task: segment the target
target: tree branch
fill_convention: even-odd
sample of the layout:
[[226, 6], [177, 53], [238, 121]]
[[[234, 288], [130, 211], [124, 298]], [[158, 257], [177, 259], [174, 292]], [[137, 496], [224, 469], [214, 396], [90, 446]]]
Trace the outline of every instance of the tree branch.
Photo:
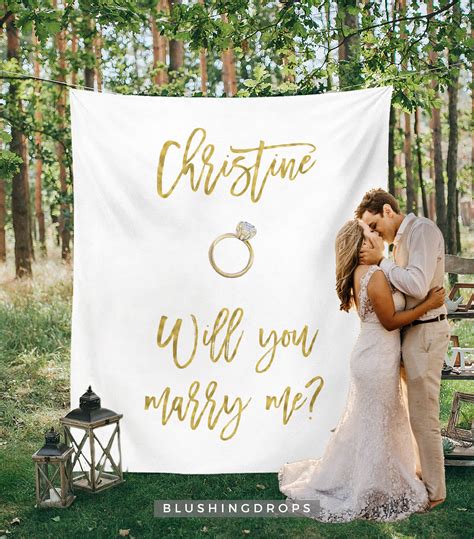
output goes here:
[[0, 79], [6, 79], [35, 80], [57, 84], [63, 86], [88, 90], [96, 90], [92, 87], [76, 85], [67, 83], [63, 81], [58, 81], [50, 79], [40, 78], [42, 77], [36, 77], [32, 75], [0, 75]]
[[284, 17], [289, 10], [291, 6], [291, 2], [287, 2], [285, 3], [284, 4], [284, 8], [280, 10], [280, 11], [275, 22], [259, 28], [243, 37], [242, 40], [244, 40], [248, 39], [258, 33], [263, 31], [277, 26], [283, 21]]
[[37, 126], [29, 124], [19, 119], [18, 120], [10, 117], [6, 115], [4, 111], [0, 111], [0, 117], [4, 119], [7, 123], [16, 128], [20, 130], [23, 134], [38, 133], [44, 134], [63, 146], [66, 155], [69, 157], [69, 152], [68, 147], [65, 143], [63, 139], [56, 135], [46, 130], [39, 129]]
[[328, 49], [324, 61], [321, 66], [307, 74], [300, 82], [303, 86], [311, 76], [313, 76], [314, 72], [323, 68], [328, 61], [330, 53], [341, 46], [351, 37], [373, 29], [391, 24], [395, 25], [395, 23], [407, 21], [426, 19], [429, 23], [430, 19], [441, 13], [446, 11], [458, 2], [460, 0], [454, 0], [442, 8], [441, 8], [428, 14], [406, 17], [402, 17], [371, 25], [356, 30], [348, 34], [335, 46]]

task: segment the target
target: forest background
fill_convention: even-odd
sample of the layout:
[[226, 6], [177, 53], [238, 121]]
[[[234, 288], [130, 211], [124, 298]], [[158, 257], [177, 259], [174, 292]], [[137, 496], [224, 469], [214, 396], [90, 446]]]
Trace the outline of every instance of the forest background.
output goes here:
[[[190, 497], [280, 498], [274, 474], [231, 475], [202, 477], [164, 475], [159, 481], [133, 474], [121, 488], [90, 500], [81, 496], [64, 516], [35, 512], [31, 455], [41, 444], [44, 432], [77, 403], [69, 403], [70, 328], [74, 231], [74, 203], [68, 87], [124, 94], [229, 98], [313, 94], [392, 85], [394, 90], [390, 115], [388, 187], [406, 213], [412, 211], [436, 221], [445, 238], [446, 252], [472, 258], [474, 244], [473, 183], [474, 144], [473, 127], [472, 3], [468, 0], [447, 1], [385, 0], [289, 1], [275, 2], [231, 0], [0, 0], [0, 389], [1, 393], [0, 436], [0, 529], [21, 536], [115, 536], [122, 527], [140, 535], [228, 533], [232, 535], [283, 534], [281, 525], [268, 519], [222, 522], [192, 520], [171, 525], [149, 517], [147, 510], [153, 499]], [[388, 526], [363, 523], [343, 525], [346, 535], [381, 536], [415, 535], [461, 537], [473, 512], [469, 470], [447, 469], [448, 501], [429, 516], [415, 515], [406, 521]], [[298, 519], [285, 523], [284, 533], [309, 537], [330, 536], [332, 530]], [[443, 382], [441, 396], [441, 421], [446, 426], [454, 391], [472, 391], [469, 381]], [[464, 322], [452, 326], [463, 346], [474, 346], [473, 330]], [[474, 409], [464, 419], [468, 424], [474, 416]]]
[[64, 260], [70, 259], [74, 233], [73, 179], [67, 86], [125, 94], [146, 95], [235, 97], [307, 94], [355, 89], [392, 84], [394, 89], [390, 126], [388, 189], [398, 197], [404, 212], [412, 211], [435, 220], [445, 236], [447, 253], [458, 254], [462, 249], [459, 222], [470, 225], [473, 186], [472, 87], [472, 14], [468, 1], [425, 2], [400, 0], [371, 2], [366, 0], [262, 2], [258, 1], [110, 0], [61, 2], [56, 1], [5, 1], [1, 20], [0, 78], [2, 85], [0, 183], [0, 261], [5, 261], [9, 251], [15, 255], [17, 276], [32, 275], [31, 261], [37, 256], [47, 256], [47, 231], [54, 236]]

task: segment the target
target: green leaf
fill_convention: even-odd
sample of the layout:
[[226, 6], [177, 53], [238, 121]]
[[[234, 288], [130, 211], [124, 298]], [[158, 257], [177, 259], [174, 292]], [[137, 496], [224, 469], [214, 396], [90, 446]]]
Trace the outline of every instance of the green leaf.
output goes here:
[[61, 29], [61, 24], [59, 20], [49, 20], [44, 23], [44, 27], [49, 35], [53, 36], [58, 33]]
[[257, 64], [254, 69], [254, 74], [256, 81], [259, 81], [265, 78], [266, 74], [266, 72], [265, 67], [261, 64]]
[[5, 143], [9, 143], [12, 139], [11, 134], [7, 132], [3, 131], [0, 131], [0, 140], [1, 140]]

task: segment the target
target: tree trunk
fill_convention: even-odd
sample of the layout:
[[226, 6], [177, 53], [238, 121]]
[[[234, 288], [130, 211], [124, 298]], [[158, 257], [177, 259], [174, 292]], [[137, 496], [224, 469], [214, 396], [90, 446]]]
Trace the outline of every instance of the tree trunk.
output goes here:
[[55, 212], [56, 208], [52, 203], [50, 206], [50, 211], [51, 221], [53, 225], [55, 233], [55, 237], [56, 245], [59, 247], [61, 243], [61, 239], [59, 229], [59, 221], [57, 216]]
[[[78, 48], [78, 41], [77, 34], [75, 30], [74, 25], [72, 25], [71, 45], [71, 49], [72, 57], [76, 59]], [[75, 67], [71, 66], [71, 84], [74, 86], [78, 85], [77, 84], [77, 71]]]
[[[432, 183], [434, 184], [434, 153], [432, 139], [429, 144], [429, 176]], [[436, 222], [436, 207], [435, 192], [432, 190], [429, 194], [429, 211], [431, 219]], [[430, 130], [432, 130], [432, 118], [430, 118], [429, 123]]]
[[416, 107], [415, 112], [415, 121], [414, 126], [416, 146], [416, 150], [418, 169], [418, 176], [421, 192], [423, 211], [423, 215], [428, 218], [430, 217], [426, 193], [426, 188], [423, 177], [422, 153], [421, 151], [420, 128], [420, 124], [419, 119], [420, 115], [420, 111], [419, 107]]
[[[6, 262], [6, 236], [5, 232], [6, 204], [6, 200], [5, 181], [2, 179], [0, 179], [0, 262]], [[0, 143], [0, 151], [2, 145]]]
[[206, 49], [202, 48], [200, 51], [200, 64], [201, 86], [201, 91], [204, 96], [207, 95], [207, 83], [208, 79], [207, 74], [207, 62]]
[[[42, 176], [43, 162], [41, 157], [37, 156], [35, 162], [35, 212], [38, 225], [38, 230], [41, 253], [44, 257], [47, 253], [46, 245], [45, 222], [45, 218], [42, 205]], [[36, 104], [35, 109], [35, 122], [39, 127], [42, 122], [42, 112], [40, 104], [41, 86], [40, 81], [35, 81]], [[33, 58], [34, 68], [34, 73], [35, 77], [40, 77], [40, 64], [38, 60], [39, 52], [37, 52], [38, 40], [33, 28], [32, 36], [33, 44], [36, 50]], [[35, 134], [35, 155], [41, 146], [42, 140], [42, 134], [38, 130]]]
[[[93, 45], [94, 41], [95, 25], [93, 20], [89, 19], [88, 24], [88, 29], [87, 33], [83, 36], [85, 52], [86, 52], [86, 66], [84, 70], [84, 83], [86, 88], [93, 91], [95, 86], [95, 55]], [[57, 0], [53, 0], [53, 5], [57, 6]]]
[[102, 38], [100, 25], [97, 30], [97, 33], [94, 39], [95, 64], [95, 71], [97, 83], [97, 91], [102, 93], [102, 73], [101, 69], [102, 55]]
[[[391, 102], [390, 108], [389, 127], [388, 156], [388, 191], [395, 197], [395, 146], [394, 142], [395, 138], [396, 118], [396, 110]], [[396, 6], [396, 0], [394, 0], [392, 6], [392, 20], [395, 20]], [[394, 64], [395, 62], [395, 51], [392, 51], [391, 57]], [[395, 24], [393, 21], [392, 26], [392, 32], [395, 33]]]
[[444, 237], [446, 237], [446, 205], [444, 189], [443, 160], [441, 145], [441, 118], [439, 109], [432, 109], [431, 112], [432, 115], [430, 124], [433, 138], [433, 155], [434, 177], [435, 192], [436, 214], [436, 221]]
[[[152, 32], [153, 46], [153, 68], [156, 72], [154, 76], [154, 82], [158, 87], [168, 83], [168, 72], [162, 67], [157, 70], [158, 64], [166, 65], [167, 44], [167, 38], [159, 34], [154, 13], [150, 14], [150, 23]], [[167, 0], [159, 0], [156, 7], [156, 11], [167, 11]]]
[[449, 102], [449, 138], [446, 171], [448, 180], [447, 213], [447, 253], [457, 255], [459, 250], [456, 239], [456, 224], [458, 219], [457, 198], [457, 150], [458, 140], [457, 117], [457, 88], [453, 79], [448, 88]]
[[[169, 68], [170, 72], [174, 72], [179, 70], [184, 64], [184, 45], [183, 41], [174, 39], [169, 39]], [[174, 5], [182, 4], [182, 0], [168, 0], [169, 8], [171, 19], [174, 23], [174, 18], [172, 13], [172, 9]]]
[[[471, 62], [471, 123], [474, 119], [474, 62]], [[471, 170], [474, 170], [474, 130], [472, 130], [471, 137]], [[471, 176], [471, 205], [474, 198], [474, 173]], [[474, 25], [471, 23], [471, 38], [474, 42]]]
[[[405, 164], [406, 186], [406, 209], [407, 213], [413, 212], [413, 213], [417, 214], [417, 202], [413, 175], [412, 156], [411, 133], [411, 114], [408, 112], [404, 112], [404, 150]], [[403, 42], [407, 37], [405, 20], [400, 23], [400, 36]], [[406, 0], [400, 0], [399, 6], [400, 16], [405, 18], [406, 14]], [[407, 70], [407, 61], [402, 61], [402, 69]]]
[[[29, 175], [28, 172], [25, 176], [25, 188], [27, 203], [27, 208], [29, 224], [29, 240], [30, 246], [31, 260], [34, 261], [35, 259], [34, 245], [33, 241], [34, 219], [33, 215], [32, 206], [33, 200], [31, 199], [29, 179]], [[23, 143], [25, 150], [25, 154], [28, 165], [29, 163], [28, 140], [23, 132], [22, 134]], [[23, 115], [22, 104], [19, 109]]]
[[[222, 76], [223, 76], [224, 90], [226, 96], [231, 97], [235, 95], [237, 91], [237, 82], [235, 64], [233, 49], [231, 46], [222, 52], [223, 71]], [[221, 18], [224, 22], [227, 22], [227, 15], [222, 13]]]
[[[5, 181], [0, 175], [0, 262], [6, 262], [6, 235], [5, 231], [6, 215], [6, 198]], [[3, 38], [3, 27], [0, 27], [0, 38]], [[0, 153], [3, 149], [3, 142], [4, 141], [0, 140]], [[3, 125], [3, 122], [0, 118], [0, 129]]]
[[405, 112], [404, 115], [404, 151], [405, 161], [406, 183], [407, 205], [407, 213], [413, 212], [413, 213], [417, 214], [417, 207], [413, 176], [412, 161], [411, 134], [411, 118], [409, 113]]
[[[459, 71], [457, 67], [452, 65], [459, 62], [459, 56], [448, 50], [448, 63], [450, 70], [450, 81], [448, 87], [448, 112], [449, 134], [447, 161], [446, 169], [448, 182], [447, 211], [447, 253], [457, 255], [460, 250], [460, 245], [457, 244], [457, 238], [456, 227], [458, 219], [457, 182], [458, 129], [458, 114], [457, 110], [458, 96], [458, 85]], [[456, 26], [460, 26], [459, 13], [459, 5], [455, 4], [452, 8], [452, 24]]]
[[432, 132], [433, 140], [434, 162], [435, 186], [436, 213], [437, 217], [437, 223], [444, 237], [446, 237], [446, 213], [445, 190], [442, 158], [441, 135], [441, 129], [440, 110], [433, 107], [432, 111], [433, 123], [432, 121], [433, 128]]
[[[360, 63], [360, 37], [357, 33], [347, 38], [345, 36], [358, 30], [359, 26], [358, 20], [358, 16], [349, 12], [347, 8], [354, 8], [358, 7], [358, 0], [337, 0], [337, 25], [339, 29], [339, 43], [341, 43], [338, 49], [338, 55], [339, 63], [338, 67], [339, 75], [339, 88], [342, 89], [349, 87], [353, 88], [359, 85], [362, 81]], [[343, 30], [342, 26], [349, 27]]]
[[390, 105], [389, 131], [388, 152], [388, 189], [391, 194], [395, 197], [395, 150], [394, 139], [396, 118], [396, 114], [393, 105]]
[[[70, 261], [70, 207], [67, 201], [68, 194], [67, 175], [65, 160], [65, 150], [62, 142], [56, 142], [56, 152], [59, 168], [59, 177], [61, 201], [60, 205], [59, 230], [61, 237], [61, 254], [63, 260]], [[65, 82], [65, 76], [66, 66], [65, 57], [66, 39], [65, 30], [62, 30], [56, 34], [56, 47], [58, 51], [59, 59], [59, 72], [57, 77], [59, 81]], [[60, 86], [58, 89], [59, 94], [56, 105], [59, 121], [58, 129], [62, 132], [65, 128], [66, 91], [64, 87]], [[57, 0], [53, 0], [53, 4], [56, 8]]]
[[[15, 256], [16, 276], [20, 278], [26, 276], [32, 277], [31, 258], [31, 240], [29, 210], [29, 203], [27, 187], [28, 177], [28, 156], [24, 137], [20, 130], [12, 125], [11, 134], [10, 150], [22, 158], [23, 162], [18, 173], [13, 176], [12, 181], [12, 216], [15, 241]], [[15, 23], [15, 15], [11, 14], [6, 21], [7, 35], [7, 59], [19, 58], [19, 40], [18, 33]], [[21, 112], [22, 108], [21, 100], [18, 95], [17, 83], [13, 80], [9, 86], [9, 102]]]
[[[434, 160], [435, 187], [436, 209], [436, 214], [437, 224], [445, 238], [447, 237], [446, 208], [445, 195], [445, 189], [443, 171], [441, 136], [441, 128], [440, 109], [432, 108], [432, 129]], [[437, 53], [432, 50], [429, 54], [429, 58], [432, 65], [435, 65], [437, 60]], [[432, 13], [433, 9], [432, 0], [428, 0], [427, 5], [427, 13]], [[436, 79], [432, 79], [432, 88], [435, 89], [435, 97], [438, 97], [437, 84]], [[445, 248], [448, 246], [445, 243]]]
[[[398, 110], [394, 108], [395, 116], [394, 122], [395, 120], [394, 132], [398, 133], [401, 128], [400, 119], [402, 115], [396, 111]], [[402, 164], [401, 157], [401, 153], [397, 152], [394, 156], [394, 164], [395, 170], [401, 168]], [[397, 198], [402, 198], [402, 192], [400, 186], [397, 186], [394, 179], [394, 195]]]
[[[328, 51], [331, 47], [331, 9], [330, 2], [324, 2], [323, 8], [325, 11], [326, 22], [327, 40], [326, 44]], [[328, 69], [327, 82], [327, 91], [331, 91], [333, 84], [331, 73]]]
[[[6, 197], [5, 180], [0, 176], [0, 262], [6, 262], [6, 235], [5, 231], [6, 215]], [[0, 140], [0, 153], [3, 148], [3, 142], [4, 141]], [[3, 123], [0, 119], [0, 127]], [[0, 31], [0, 35], [2, 34]]]
[[[6, 234], [5, 230], [6, 216], [6, 190], [5, 181], [0, 175], [0, 262], [6, 262]], [[0, 140], [0, 153], [3, 149], [3, 142], [4, 141]], [[3, 38], [3, 28], [0, 28], [0, 38]], [[4, 123], [0, 117], [0, 130]]]
[[231, 97], [236, 94], [237, 88], [234, 56], [232, 48], [228, 48], [222, 52], [223, 71], [223, 75], [224, 89], [226, 96]]
[[[461, 245], [461, 241], [460, 228], [459, 219], [457, 219], [456, 222], [456, 235], [457, 253], [460, 254], [462, 253]], [[458, 188], [456, 191], [456, 206], [459, 210], [460, 204], [460, 191]]]

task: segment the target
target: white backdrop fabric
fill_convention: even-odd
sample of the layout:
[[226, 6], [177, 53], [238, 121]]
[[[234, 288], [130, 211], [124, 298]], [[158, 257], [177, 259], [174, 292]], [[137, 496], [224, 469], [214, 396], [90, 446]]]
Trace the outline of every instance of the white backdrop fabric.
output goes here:
[[[309, 96], [234, 99], [130, 96], [70, 90], [74, 184], [74, 265], [71, 370], [71, 406], [75, 408], [89, 384], [101, 398], [103, 406], [124, 414], [121, 424], [124, 471], [210, 474], [225, 473], [276, 472], [284, 462], [320, 456], [343, 410], [348, 390], [349, 359], [359, 328], [358, 314], [341, 312], [335, 290], [335, 235], [345, 221], [354, 217], [354, 211], [366, 190], [387, 185], [389, 112], [392, 86]], [[208, 260], [209, 245], [221, 234], [234, 232], [239, 220], [254, 224], [258, 233], [250, 240], [255, 256], [252, 267], [242, 277], [226, 278], [215, 271]], [[247, 265], [248, 249], [238, 238], [221, 241], [214, 250], [216, 263], [225, 271], [235, 272]]]

